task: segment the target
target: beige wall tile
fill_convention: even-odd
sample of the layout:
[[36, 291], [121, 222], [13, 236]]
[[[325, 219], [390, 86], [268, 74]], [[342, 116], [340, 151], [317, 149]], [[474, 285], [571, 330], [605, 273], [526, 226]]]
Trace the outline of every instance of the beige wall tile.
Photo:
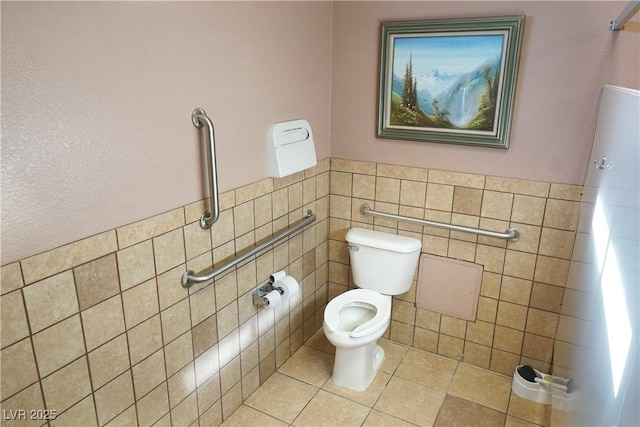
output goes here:
[[460, 338], [457, 338], [446, 335], [440, 334], [439, 338], [438, 347], [438, 354], [442, 355], [455, 360], [462, 360], [463, 353], [464, 347], [464, 340]]
[[63, 426], [67, 425], [72, 426], [84, 426], [88, 427], [93, 426], [98, 426], [97, 421], [93, 397], [92, 396], [88, 396], [61, 414], [56, 415], [55, 422], [50, 423]]
[[440, 329], [440, 333], [455, 337], [464, 339], [466, 334], [467, 321], [446, 315], [442, 315], [441, 318]]
[[531, 294], [532, 282], [527, 280], [515, 278], [508, 276], [504, 276], [503, 279], [500, 294], [500, 300], [522, 305], [529, 305], [530, 296]]
[[341, 171], [371, 175], [376, 175], [376, 170], [377, 164], [375, 163], [352, 160], [343, 159], [331, 158], [330, 165], [331, 163], [331, 170]]
[[196, 386], [195, 379], [194, 367], [193, 363], [191, 363], [179, 371], [167, 381], [169, 393], [169, 402], [172, 409], [176, 406], [192, 392], [194, 391]]
[[1, 349], [20, 340], [28, 336], [30, 332], [27, 322], [25, 308], [20, 290], [17, 290], [10, 293], [5, 294], [0, 297], [0, 323], [2, 326], [2, 332], [0, 336]]
[[353, 197], [372, 200], [375, 199], [375, 185], [376, 181], [375, 176], [368, 175], [354, 174], [353, 177]]
[[121, 335], [89, 353], [88, 356], [93, 388], [98, 389], [130, 368], [129, 356], [129, 352], [126, 335]]
[[484, 271], [483, 273], [480, 294], [482, 296], [495, 299], [499, 298], [500, 291], [502, 278], [501, 274]]
[[33, 343], [39, 370], [42, 377], [46, 376], [82, 355], [86, 352], [83, 338], [82, 329], [79, 316], [76, 315], [38, 333], [33, 336]]
[[541, 226], [543, 221], [547, 199], [541, 197], [527, 196], [516, 194], [514, 196], [512, 216], [512, 221], [519, 223]]
[[392, 203], [398, 203], [400, 196], [400, 179], [376, 177], [376, 191], [375, 200], [378, 201]]
[[330, 175], [330, 193], [338, 195], [346, 196], [350, 197], [352, 194], [352, 174], [346, 172], [332, 171]]
[[125, 331], [124, 316], [121, 297], [118, 295], [95, 306], [82, 312], [82, 320], [87, 346], [89, 351], [108, 341], [121, 333]]
[[57, 371], [53, 374], [42, 380], [42, 386], [44, 393], [44, 397], [47, 403], [47, 407], [54, 408], [62, 412], [91, 393], [91, 385], [86, 357], [82, 357], [72, 363]]
[[168, 392], [166, 383], [163, 383], [151, 392], [137, 401], [136, 404], [139, 424], [141, 427], [150, 426], [163, 416], [163, 415], [169, 411]]
[[471, 215], [479, 216], [482, 202], [482, 191], [483, 190], [463, 187], [455, 187], [454, 191], [453, 208], [453, 212]]
[[179, 425], [191, 425], [198, 424], [197, 419], [198, 416], [197, 399], [196, 393], [191, 393], [190, 395], [177, 405], [171, 411], [171, 415], [172, 423], [176, 422], [175, 423]]
[[544, 219], [543, 225], [547, 227], [573, 231], [577, 229], [578, 220], [580, 212], [580, 203], [575, 201], [571, 201], [552, 199], [548, 199]]
[[402, 205], [413, 206], [421, 208], [425, 206], [426, 198], [426, 182], [418, 182], [414, 181], [402, 180], [401, 182], [400, 197], [400, 202]]
[[0, 268], [0, 293], [4, 294], [19, 288], [23, 286], [22, 270], [18, 261], [14, 263], [5, 265]]
[[511, 218], [511, 213], [513, 201], [513, 194], [490, 191], [485, 190], [483, 195], [481, 211], [481, 216], [495, 219], [508, 220]]
[[221, 212], [218, 221], [214, 224], [210, 230], [211, 234], [211, 248], [217, 248], [223, 244], [233, 240], [234, 236], [234, 212], [231, 208]]
[[479, 298], [476, 319], [484, 321], [494, 323], [497, 315], [498, 300], [491, 298], [480, 296]]
[[394, 297], [393, 302], [392, 313], [392, 319], [395, 320], [412, 325], [415, 324], [416, 309], [414, 304], [396, 299]]
[[555, 337], [556, 332], [559, 319], [559, 314], [536, 309], [530, 308], [528, 312], [526, 328], [527, 332], [551, 338]]
[[120, 285], [118, 275], [118, 271], [115, 254], [111, 254], [107, 256], [77, 267], [73, 270], [75, 279], [80, 310], [88, 308], [120, 292]]
[[513, 375], [515, 371], [516, 366], [518, 365], [520, 360], [520, 356], [518, 355], [503, 351], [494, 348], [492, 351], [490, 369], [493, 371], [501, 373], [507, 375]]
[[75, 286], [72, 272], [69, 270], [28, 286], [23, 289], [25, 301], [31, 327], [34, 332], [39, 331], [49, 326], [78, 312], [78, 305]]
[[139, 363], [132, 368], [133, 385], [137, 396], [143, 396], [160, 384], [165, 381], [166, 377], [164, 353], [162, 350], [158, 350], [150, 356]]
[[536, 226], [511, 222], [513, 223], [509, 224], [520, 232], [520, 238], [516, 241], [508, 241], [507, 248], [523, 252], [534, 253], [538, 253], [541, 228]]
[[576, 201], [580, 202], [582, 198], [583, 186], [570, 185], [551, 183], [549, 195], [550, 198], [565, 200]]
[[154, 254], [156, 269], [158, 274], [166, 271], [180, 264], [185, 262], [185, 246], [182, 228], [181, 228], [157, 237], [153, 239]]
[[162, 347], [162, 331], [160, 319], [160, 315], [156, 315], [150, 319], [138, 325], [127, 332], [129, 345], [130, 356], [132, 365], [136, 364], [154, 352]]
[[202, 229], [198, 220], [183, 227], [186, 259], [188, 260], [211, 250], [211, 229]]
[[485, 176], [481, 175], [447, 171], [430, 169], [428, 179], [430, 183], [446, 184], [472, 188], [483, 189], [485, 185]]
[[450, 239], [449, 244], [448, 253], [448, 257], [465, 261], [472, 262], [475, 260], [476, 249], [477, 245], [475, 243], [463, 241], [452, 239]]
[[96, 409], [99, 421], [101, 425], [112, 419], [125, 409], [134, 403], [134, 396], [131, 375], [131, 371], [127, 371], [99, 390], [95, 392]]
[[542, 230], [539, 253], [543, 255], [564, 259], [571, 259], [571, 256], [575, 239], [575, 232], [553, 229], [544, 227]]
[[526, 332], [523, 347], [522, 356], [545, 362], [549, 362], [552, 360], [554, 340], [553, 339], [532, 334]]
[[451, 185], [442, 185], [429, 182], [427, 186], [426, 202], [425, 207], [429, 209], [451, 212], [453, 203], [453, 193], [454, 187]]
[[[3, 399], [23, 389], [38, 380], [38, 374], [33, 350], [32, 349], [31, 340], [25, 339], [4, 349], [0, 353], [0, 362], [2, 366], [0, 373], [0, 384], [2, 391], [2, 397]], [[3, 402], [3, 409], [7, 408]], [[24, 407], [17, 409], [27, 409]]]
[[167, 376], [168, 378], [188, 364], [194, 359], [194, 342], [193, 335], [195, 335], [195, 327], [193, 331], [189, 331], [179, 337], [164, 347], [166, 370]]
[[191, 322], [189, 308], [189, 301], [186, 299], [178, 303], [161, 312], [162, 326], [162, 334], [165, 345], [191, 328]]
[[548, 285], [542, 283], [534, 282], [532, 288], [532, 292], [530, 306], [534, 308], [557, 313], [560, 313], [564, 294], [564, 287]]
[[157, 276], [158, 297], [161, 311], [189, 296], [189, 291], [181, 286], [181, 277], [186, 270], [184, 266], [181, 265]]
[[502, 273], [505, 261], [505, 249], [484, 245], [477, 245], [476, 248], [475, 259], [475, 263], [483, 265], [484, 271], [496, 273]]
[[524, 332], [507, 327], [496, 325], [495, 329], [493, 346], [497, 349], [509, 352], [515, 354], [521, 354], [522, 346], [524, 336]]
[[486, 181], [486, 189], [532, 196], [543, 197], [547, 197], [549, 193], [550, 183], [532, 181], [509, 178], [491, 176], [487, 176]]
[[117, 252], [118, 267], [120, 278], [120, 283], [123, 291], [135, 285], [150, 279], [155, 275], [155, 267], [152, 240], [147, 240]]
[[126, 328], [129, 329], [156, 314], [159, 312], [157, 289], [155, 278], [142, 284], [123, 292], [122, 296], [124, 309]]
[[495, 325], [493, 323], [485, 322], [478, 320], [474, 322], [467, 322], [466, 340], [475, 343], [490, 347], [492, 345], [493, 341]]
[[20, 261], [22, 269], [25, 284], [30, 284], [46, 277], [51, 276], [108, 254], [114, 252], [118, 249], [116, 238], [115, 230], [111, 230], [43, 253], [26, 258]]
[[498, 309], [496, 321], [496, 324], [506, 326], [520, 330], [524, 330], [526, 322], [527, 311], [527, 307], [503, 301], [498, 302]]
[[534, 278], [535, 265], [536, 261], [536, 255], [507, 249], [506, 254], [503, 274], [510, 276], [530, 280]]
[[235, 189], [236, 200], [236, 204], [241, 204], [246, 202], [250, 200], [258, 198], [272, 192], [274, 188], [273, 183], [273, 178], [267, 178], [260, 181], [246, 185], [242, 187]]
[[536, 263], [534, 279], [539, 282], [564, 287], [567, 283], [570, 265], [570, 261], [568, 260], [538, 255]]
[[[20, 410], [24, 410], [27, 408], [45, 408], [43, 401], [40, 385], [39, 384], [35, 384], [7, 399], [2, 402], [2, 410], [7, 412], [12, 411], [15, 413]], [[11, 420], [3, 419], [3, 426], [8, 427], [37, 427], [41, 425], [42, 421], [40, 420], [17, 420], [19, 419]]]
[[153, 217], [141, 220], [117, 229], [118, 245], [120, 249], [128, 247], [146, 240], [148, 240], [172, 230], [176, 229], [185, 225], [185, 218], [184, 209], [181, 207], [171, 211], [160, 214]]

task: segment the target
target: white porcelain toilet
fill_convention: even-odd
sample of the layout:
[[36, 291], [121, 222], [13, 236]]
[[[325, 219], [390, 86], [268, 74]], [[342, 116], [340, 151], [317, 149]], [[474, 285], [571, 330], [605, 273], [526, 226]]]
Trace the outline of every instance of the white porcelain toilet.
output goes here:
[[384, 359], [384, 351], [376, 342], [390, 325], [392, 296], [408, 292], [418, 263], [421, 247], [421, 241], [414, 238], [358, 228], [352, 228], [345, 234], [348, 244], [354, 284], [360, 288], [348, 291], [337, 296], [328, 303], [324, 312], [323, 330], [327, 338], [336, 348], [335, 360], [332, 381], [337, 385], [359, 391], [365, 390], [371, 383]]

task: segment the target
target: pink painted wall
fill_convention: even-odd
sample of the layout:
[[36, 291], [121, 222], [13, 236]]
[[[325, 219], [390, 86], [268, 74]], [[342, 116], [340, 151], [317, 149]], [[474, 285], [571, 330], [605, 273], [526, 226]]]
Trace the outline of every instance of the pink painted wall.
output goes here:
[[[616, 18], [628, 2], [519, 2], [448, 1], [444, 2], [338, 2], [334, 3], [331, 145], [331, 157], [431, 168], [579, 185], [583, 183], [592, 142], [599, 95], [604, 83], [640, 89], [640, 27], [637, 16], [622, 33], [608, 31], [609, 21]], [[506, 150], [380, 139], [376, 138], [379, 41], [380, 21], [499, 15], [526, 15], [525, 31], [516, 96], [510, 147]]]
[[318, 160], [330, 155], [330, 89], [332, 2], [2, 2], [2, 251], [0, 265], [205, 198], [200, 135], [191, 122], [191, 111], [202, 106], [216, 125], [219, 185], [223, 192], [267, 177], [266, 143], [269, 126], [274, 122], [304, 117], [313, 125]]

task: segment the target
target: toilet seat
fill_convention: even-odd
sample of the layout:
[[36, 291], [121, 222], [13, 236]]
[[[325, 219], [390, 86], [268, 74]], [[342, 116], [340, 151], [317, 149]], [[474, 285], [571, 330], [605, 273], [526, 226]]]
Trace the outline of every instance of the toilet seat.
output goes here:
[[355, 289], [341, 294], [331, 300], [325, 308], [324, 317], [325, 326], [332, 332], [338, 332], [339, 316], [341, 309], [349, 304], [358, 303], [362, 303], [371, 305], [375, 307], [376, 313], [373, 318], [359, 326], [349, 333], [349, 337], [356, 338], [365, 336], [377, 329], [385, 325], [389, 320], [391, 311], [391, 299], [390, 297], [368, 289]]

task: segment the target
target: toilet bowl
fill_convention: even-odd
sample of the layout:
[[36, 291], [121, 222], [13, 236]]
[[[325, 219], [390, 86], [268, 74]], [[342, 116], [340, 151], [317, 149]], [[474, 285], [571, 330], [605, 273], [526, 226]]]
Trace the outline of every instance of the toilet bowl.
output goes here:
[[355, 289], [339, 295], [328, 303], [325, 309], [323, 327], [326, 338], [337, 348], [332, 377], [334, 384], [360, 391], [365, 390], [373, 380], [377, 371], [384, 359], [384, 350], [376, 343], [389, 326], [391, 314], [391, 297], [368, 289]]
[[395, 235], [366, 229], [352, 228], [347, 232], [346, 239], [348, 244], [354, 283], [359, 289], [350, 290], [337, 296], [328, 303], [324, 312], [323, 329], [326, 337], [336, 348], [336, 353], [332, 381], [337, 385], [359, 391], [365, 390], [373, 380], [384, 359], [384, 351], [376, 342], [389, 327], [391, 315], [392, 295], [398, 295], [409, 291], [415, 272], [421, 248], [421, 241], [410, 237]]

